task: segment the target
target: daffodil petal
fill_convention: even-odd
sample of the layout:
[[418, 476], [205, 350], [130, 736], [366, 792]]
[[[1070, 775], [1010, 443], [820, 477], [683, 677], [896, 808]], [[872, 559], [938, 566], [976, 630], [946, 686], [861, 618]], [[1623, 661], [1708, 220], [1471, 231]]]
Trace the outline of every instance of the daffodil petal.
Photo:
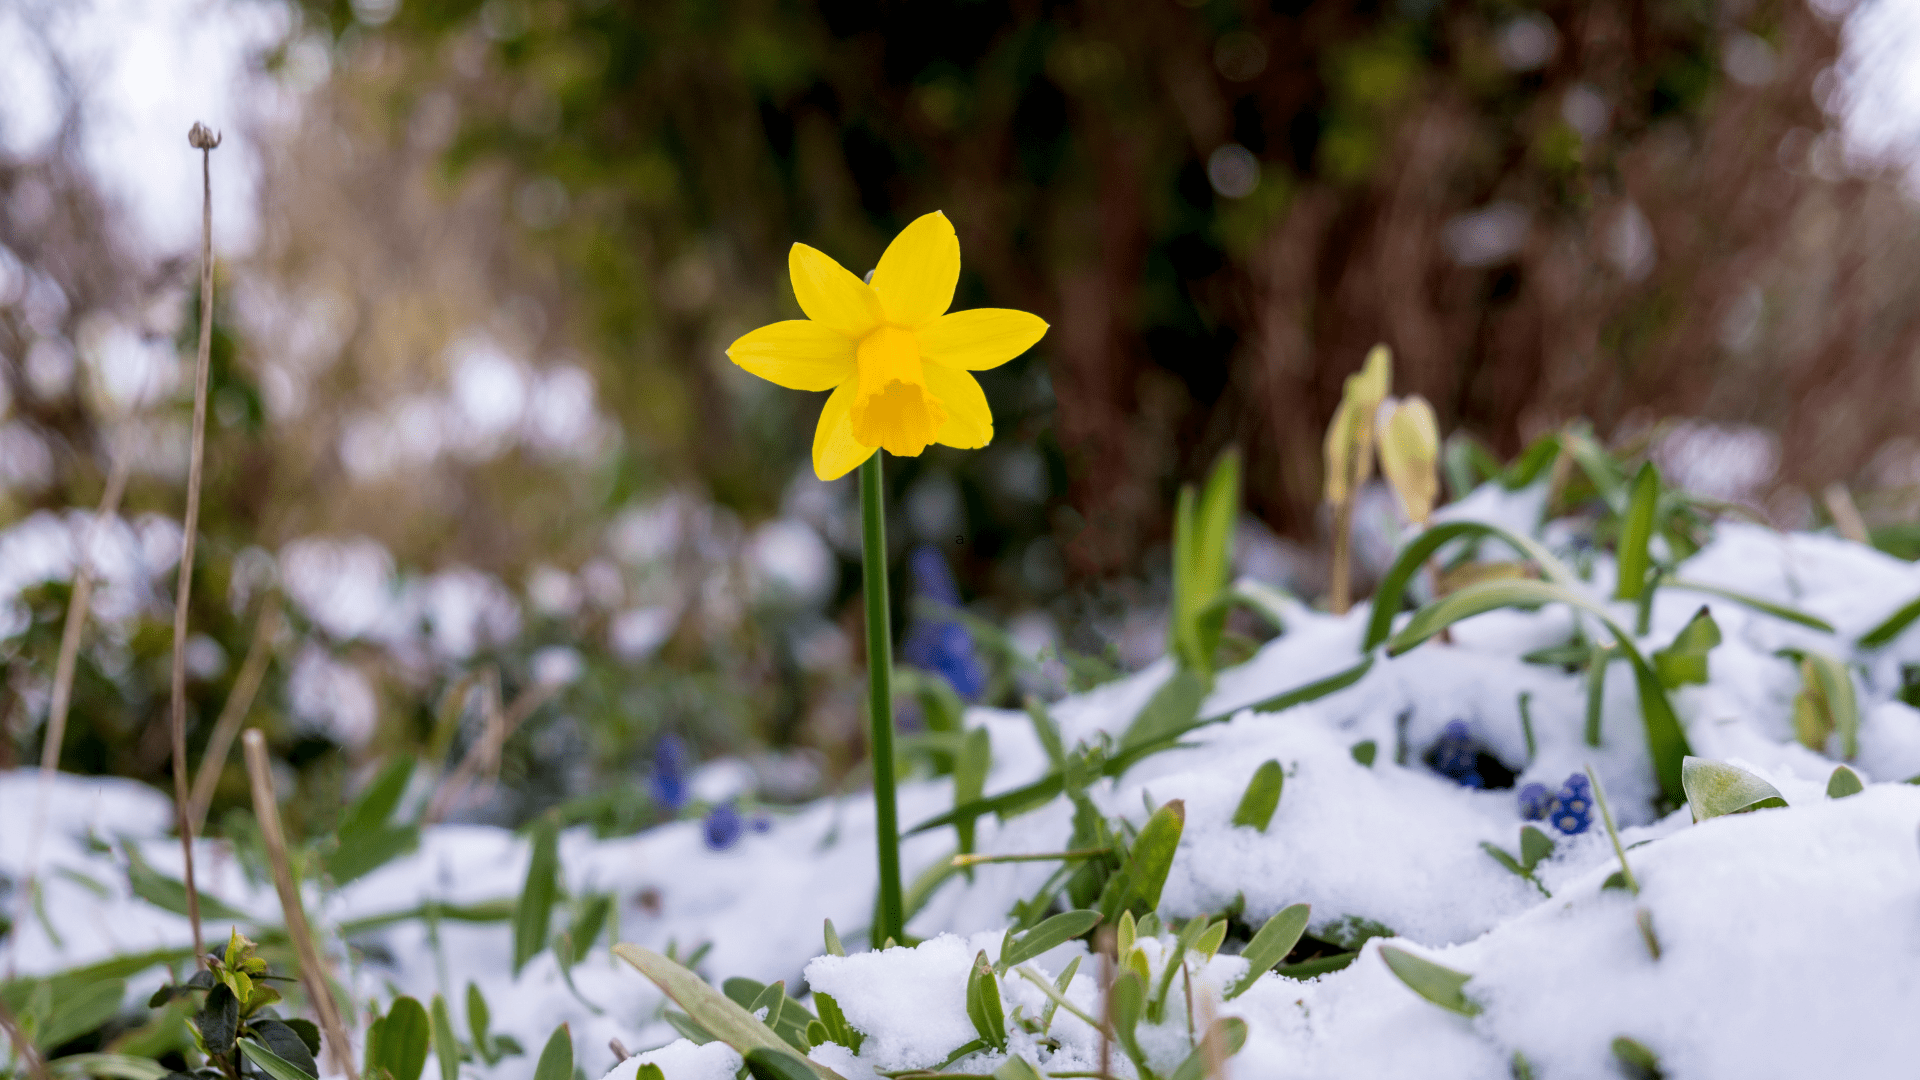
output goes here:
[[808, 391], [830, 390], [848, 380], [855, 372], [855, 340], [820, 323], [807, 320], [788, 320], [761, 327], [739, 338], [727, 350], [727, 356], [736, 364], [750, 373], [786, 388]]
[[825, 254], [805, 244], [795, 243], [790, 250], [790, 275], [798, 303], [808, 318], [853, 339], [858, 339], [881, 321], [881, 306], [873, 288]]
[[936, 320], [951, 306], [960, 270], [960, 248], [953, 226], [942, 212], [936, 211], [916, 219], [898, 234], [882, 255], [871, 281], [890, 323], [913, 329]]
[[994, 368], [1019, 355], [1039, 341], [1049, 327], [1046, 322], [1029, 313], [1008, 309], [984, 308], [946, 314], [916, 331], [922, 356], [925, 360], [953, 368], [978, 371]]
[[938, 443], [963, 449], [974, 449], [986, 446], [993, 437], [993, 426], [990, 408], [983, 391], [976, 379], [969, 372], [928, 362], [922, 368], [928, 390], [947, 408], [947, 418], [934, 438]]
[[866, 461], [875, 452], [875, 448], [862, 445], [853, 438], [850, 416], [850, 410], [857, 394], [858, 379], [850, 379], [838, 387], [827, 401], [818, 422], [813, 449], [813, 458], [817, 476], [824, 481], [836, 480]]

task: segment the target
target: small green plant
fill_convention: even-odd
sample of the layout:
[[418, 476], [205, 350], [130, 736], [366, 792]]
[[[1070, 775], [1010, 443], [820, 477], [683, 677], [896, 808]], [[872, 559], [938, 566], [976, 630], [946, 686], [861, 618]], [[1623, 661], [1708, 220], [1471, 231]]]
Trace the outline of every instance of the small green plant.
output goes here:
[[161, 987], [151, 998], [148, 1006], [155, 1009], [177, 998], [197, 998], [197, 1007], [189, 1019], [195, 1036], [195, 1047], [208, 1063], [194, 1074], [207, 1077], [239, 1077], [245, 1061], [275, 1080], [299, 1080], [318, 1076], [316, 1059], [321, 1047], [319, 1028], [310, 1021], [281, 1019], [270, 1007], [282, 997], [271, 982], [284, 980], [270, 973], [266, 961], [255, 954], [255, 943], [241, 935], [235, 928], [223, 952], [208, 955], [207, 966], [183, 983]]

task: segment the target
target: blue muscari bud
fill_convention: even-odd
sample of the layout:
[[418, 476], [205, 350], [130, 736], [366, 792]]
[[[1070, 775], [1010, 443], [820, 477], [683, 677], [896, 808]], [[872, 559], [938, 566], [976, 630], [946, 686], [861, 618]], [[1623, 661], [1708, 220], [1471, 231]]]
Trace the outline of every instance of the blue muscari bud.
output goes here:
[[1545, 785], [1540, 783], [1529, 783], [1521, 788], [1518, 794], [1518, 802], [1523, 819], [1531, 821], [1546, 820], [1552, 807], [1553, 799]]
[[[962, 698], [972, 700], [985, 688], [985, 675], [975, 655], [972, 639], [963, 626], [954, 621], [918, 618], [902, 649], [902, 659], [916, 667], [943, 675]], [[957, 585], [942, 555], [932, 546], [920, 546], [910, 554], [909, 564], [917, 592], [928, 599], [950, 607], [958, 607], [960, 599]]]
[[1466, 722], [1455, 720], [1446, 725], [1432, 751], [1431, 760], [1435, 770], [1467, 787], [1484, 788], [1484, 782], [1478, 771], [1479, 748], [1473, 739]]
[[665, 734], [655, 746], [653, 765], [648, 780], [651, 795], [657, 804], [670, 813], [677, 813], [686, 803], [688, 796], [686, 777], [688, 753], [684, 741], [674, 734]]
[[704, 839], [709, 848], [716, 851], [724, 850], [734, 845], [740, 838], [743, 825], [741, 817], [731, 801], [715, 806], [708, 814], [703, 824]]
[[773, 824], [771, 817], [764, 810], [755, 813], [751, 821], [751, 827], [754, 832], [763, 834], [771, 831]]
[[1555, 828], [1568, 836], [1584, 832], [1592, 824], [1592, 807], [1591, 785], [1584, 773], [1571, 774], [1554, 798], [1550, 814], [1550, 819]]

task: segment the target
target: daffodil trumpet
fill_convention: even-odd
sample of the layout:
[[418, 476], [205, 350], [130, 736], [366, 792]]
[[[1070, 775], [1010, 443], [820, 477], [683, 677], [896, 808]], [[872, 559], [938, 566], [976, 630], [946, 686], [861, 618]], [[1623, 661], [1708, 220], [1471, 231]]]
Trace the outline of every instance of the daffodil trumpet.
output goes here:
[[1025, 311], [992, 308], [950, 312], [961, 266], [957, 234], [945, 215], [937, 211], [913, 220], [889, 245], [866, 281], [821, 252], [798, 242], [790, 250], [789, 269], [796, 300], [806, 318], [772, 323], [738, 338], [726, 353], [742, 369], [786, 388], [830, 392], [816, 426], [811, 457], [818, 478], [833, 481], [859, 467], [863, 529], [863, 577], [870, 676], [870, 746], [875, 788], [879, 897], [870, 942], [905, 941], [893, 753], [891, 646], [881, 451], [916, 457], [934, 443], [968, 450], [986, 446], [993, 437], [992, 414], [974, 372], [994, 368], [1026, 351], [1044, 335], [1048, 324]]

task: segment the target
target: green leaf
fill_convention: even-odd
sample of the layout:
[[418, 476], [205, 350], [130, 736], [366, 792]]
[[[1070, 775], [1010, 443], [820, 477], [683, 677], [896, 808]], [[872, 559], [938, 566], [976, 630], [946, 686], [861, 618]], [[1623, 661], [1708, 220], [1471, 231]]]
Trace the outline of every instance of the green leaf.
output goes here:
[[996, 969], [1003, 972], [1012, 967], [1035, 958], [1060, 945], [1084, 935], [1100, 923], [1099, 912], [1081, 909], [1052, 916], [1014, 940], [1010, 948], [1003, 950]]
[[1270, 758], [1256, 769], [1233, 816], [1232, 822], [1236, 826], [1251, 827], [1264, 834], [1281, 798], [1284, 779], [1284, 773], [1278, 761]]
[[1598, 747], [1602, 744], [1602, 723], [1604, 715], [1604, 691], [1607, 668], [1617, 651], [1612, 645], [1589, 645], [1587, 668], [1585, 677], [1586, 707], [1584, 738], [1587, 746]]
[[251, 1023], [252, 1032], [269, 1051], [302, 1074], [309, 1077], [318, 1077], [318, 1072], [314, 1058], [315, 1051], [310, 1048], [302, 1034], [287, 1023], [276, 1019], [260, 1019]]
[[1209, 1065], [1214, 1061], [1223, 1061], [1237, 1054], [1245, 1046], [1248, 1030], [1246, 1022], [1236, 1017], [1224, 1017], [1215, 1020], [1203, 1037], [1201, 1044], [1192, 1051], [1172, 1075], [1171, 1080], [1205, 1080]]
[[1659, 472], [1649, 460], [1642, 465], [1633, 483], [1631, 496], [1623, 522], [1617, 552], [1618, 575], [1614, 600], [1632, 600], [1640, 597], [1652, 565], [1649, 549], [1660, 488]]
[[1611, 1045], [1612, 1052], [1628, 1076], [1638, 1080], [1660, 1080], [1664, 1075], [1657, 1056], [1653, 1051], [1638, 1041], [1624, 1035], [1615, 1038]]
[[[991, 737], [987, 728], [977, 727], [967, 733], [956, 758], [953, 779], [953, 795], [955, 808], [980, 800], [984, 792], [984, 786], [992, 761]], [[974, 852], [975, 832], [975, 819], [970, 818], [955, 823], [960, 855]], [[972, 880], [972, 869], [967, 869], [968, 880]]]
[[1708, 607], [1703, 605], [1669, 645], [1652, 653], [1651, 660], [1663, 686], [1671, 690], [1686, 684], [1705, 684], [1709, 677], [1709, 652], [1723, 642], [1721, 632], [1712, 618]]
[[99, 1077], [108, 1080], [164, 1080], [175, 1072], [152, 1059], [117, 1053], [84, 1053], [64, 1056], [47, 1063], [50, 1070], [56, 1075], [66, 1077]]
[[1133, 720], [1121, 741], [1123, 748], [1153, 743], [1177, 736], [1190, 729], [1208, 693], [1207, 678], [1187, 668], [1179, 668], [1156, 691]]
[[[74, 988], [61, 985], [57, 980], [46, 983], [51, 1009], [41, 1028], [34, 1034], [33, 1043], [43, 1051], [53, 1049], [99, 1028], [113, 1018], [118, 1011], [126, 993], [126, 982], [120, 978], [96, 981]], [[227, 992], [227, 1002], [233, 1002], [232, 994]], [[225, 1040], [230, 1044], [232, 1036], [228, 1035]]]
[[1382, 945], [1378, 951], [1392, 973], [1411, 989], [1434, 1004], [1468, 1017], [1476, 1016], [1482, 1008], [1464, 994], [1463, 987], [1473, 976], [1442, 966], [1397, 946]]
[[1284, 908], [1266, 921], [1240, 954], [1248, 961], [1248, 971], [1224, 993], [1224, 1000], [1232, 1000], [1247, 990], [1262, 976], [1279, 964], [1295, 947], [1307, 928], [1311, 912], [1310, 905], [1302, 903]]
[[[128, 842], [123, 845], [128, 861], [128, 874], [130, 889], [136, 896], [164, 910], [183, 916], [188, 914], [185, 887], [180, 880], [153, 869], [144, 859], [136, 843]], [[245, 925], [256, 925], [255, 918], [227, 904], [203, 889], [198, 889], [199, 912], [204, 921], [237, 923]]]
[[283, 1059], [254, 1039], [241, 1039], [238, 1043], [240, 1050], [248, 1060], [273, 1080], [313, 1080], [314, 1074], [302, 1071], [299, 1067]]
[[983, 949], [977, 955], [968, 977], [965, 1000], [968, 1015], [981, 1039], [988, 1047], [1005, 1052], [1006, 1045], [1005, 1015], [997, 978]]
[[1406, 590], [1439, 549], [1456, 540], [1479, 538], [1498, 540], [1537, 566], [1547, 580], [1569, 586], [1578, 581], [1578, 576], [1538, 541], [1490, 524], [1468, 521], [1442, 523], [1424, 531], [1403, 547], [1376, 590], [1363, 647], [1369, 653], [1387, 641], [1392, 631], [1392, 622], [1402, 607]]
[[1833, 799], [1844, 798], [1864, 791], [1864, 785], [1858, 774], [1844, 765], [1838, 765], [1830, 776], [1826, 791], [1828, 798]]
[[[1253, 711], [1264, 713], [1279, 712], [1326, 696], [1354, 685], [1367, 674], [1374, 662], [1374, 657], [1370, 655], [1353, 666], [1252, 705]], [[1230, 713], [1211, 718], [1208, 722], [1229, 719]]]
[[1145, 985], [1138, 972], [1127, 968], [1112, 983], [1109, 990], [1109, 1011], [1115, 1037], [1136, 1067], [1144, 1069], [1146, 1062], [1136, 1037], [1138, 1025], [1143, 1016], [1145, 1003]]
[[639, 1066], [635, 1076], [635, 1080], [667, 1080], [663, 1071], [657, 1064], [648, 1062]]
[[[778, 1036], [744, 1009], [678, 963], [653, 951], [626, 942], [613, 946], [613, 952], [645, 975], [688, 1014], [697, 1026], [744, 1055], [756, 1049], [767, 1049], [786, 1052], [787, 1046]], [[811, 1061], [808, 1065], [819, 1080], [841, 1080], [838, 1073]]]
[[1355, 744], [1351, 749], [1350, 753], [1354, 761], [1364, 767], [1371, 768], [1377, 757], [1378, 746], [1376, 740], [1368, 739]]
[[613, 898], [610, 894], [599, 893], [587, 897], [580, 903], [576, 916], [569, 929], [568, 936], [572, 961], [577, 962], [588, 954], [594, 942], [598, 939], [613, 908]]
[[533, 1080], [574, 1080], [574, 1050], [568, 1024], [562, 1023], [552, 1033], [537, 1062]]
[[992, 1076], [993, 1080], [1044, 1080], [1042, 1074], [1031, 1064], [1021, 1057], [1011, 1057], [996, 1068]]
[[1500, 477], [1502, 484], [1510, 490], [1518, 490], [1531, 484], [1555, 461], [1561, 450], [1559, 432], [1548, 432], [1535, 439], [1505, 470]]
[[1817, 689], [1816, 704], [1823, 707], [1832, 726], [1839, 733], [1842, 756], [1849, 761], [1857, 756], [1860, 713], [1850, 672], [1845, 662], [1823, 653], [1807, 652], [1802, 668], [1810, 673], [1808, 690]]
[[310, 1057], [317, 1058], [321, 1048], [321, 1037], [318, 1027], [313, 1021], [302, 1018], [290, 1018], [283, 1022], [299, 1037], [306, 1048]]
[[466, 1004], [470, 1031], [474, 1046], [485, 1054], [490, 1042], [490, 1011], [483, 995], [476, 983], [469, 981], [466, 990]]
[[403, 996], [394, 1000], [380, 1026], [377, 1042], [369, 1037], [369, 1073], [383, 1068], [394, 1080], [420, 1080], [431, 1043], [431, 1024], [427, 1010], [415, 999]]
[[369, 834], [386, 828], [406, 791], [415, 768], [415, 760], [409, 755], [399, 755], [389, 762], [343, 813], [337, 831], [343, 842], [349, 836]]
[[1665, 800], [1675, 806], [1684, 799], [1680, 775], [1682, 759], [1691, 752], [1684, 732], [1658, 678], [1625, 631], [1614, 623], [1604, 607], [1577, 592], [1546, 582], [1526, 580], [1502, 580], [1476, 583], [1422, 607], [1388, 645], [1389, 655], [1400, 655], [1456, 622], [1489, 611], [1509, 607], [1536, 608], [1551, 603], [1563, 603], [1596, 616], [1612, 632], [1617, 648], [1621, 649], [1633, 667], [1649, 753]]
[[835, 999], [821, 991], [814, 991], [813, 1002], [818, 1012], [820, 1021], [825, 1028], [827, 1040], [847, 1048], [857, 1054], [864, 1040], [864, 1034], [851, 1027]]
[[1129, 852], [1128, 861], [1134, 880], [1133, 895], [1147, 912], [1156, 911], [1184, 826], [1184, 800], [1174, 799], [1161, 806], [1142, 827]]
[[1464, 431], [1457, 430], [1446, 438], [1443, 444], [1442, 465], [1450, 496], [1455, 501], [1462, 499], [1481, 484], [1500, 477], [1503, 470], [1498, 460], [1484, 445]]
[[1210, 925], [1207, 930], [1196, 939], [1193, 947], [1195, 952], [1201, 955], [1206, 960], [1211, 960], [1224, 943], [1226, 934], [1229, 928], [1227, 919], [1221, 918]]
[[513, 971], [516, 977], [527, 962], [546, 948], [551, 918], [559, 883], [558, 818], [550, 812], [535, 823], [532, 830], [530, 863], [522, 890], [514, 912], [513, 931]]
[[1552, 854], [1556, 846], [1555, 841], [1536, 826], [1526, 825], [1520, 829], [1521, 866], [1530, 872], [1536, 868], [1540, 862]]
[[758, 1048], [744, 1055], [747, 1072], [756, 1080], [816, 1080], [815, 1075], [804, 1060], [790, 1051], [765, 1048]]
[[1678, 578], [1668, 578], [1663, 583], [1662, 588], [1703, 593], [1721, 598], [1808, 628], [1828, 633], [1835, 633], [1835, 628], [1825, 620], [1795, 608], [1722, 587]]
[[442, 1080], [458, 1080], [460, 1059], [459, 1045], [445, 1000], [440, 994], [433, 997], [430, 1013], [431, 1042]]
[[1683, 762], [1683, 782], [1693, 820], [1699, 822], [1710, 818], [1788, 805], [1776, 788], [1758, 776], [1730, 764], [1689, 756]]
[[209, 990], [201, 1008], [194, 1017], [194, 1022], [209, 1053], [218, 1056], [231, 1053], [238, 1033], [238, 1001], [230, 988], [223, 982]]
[[837, 956], [845, 956], [846, 953], [831, 919], [827, 918], [823, 922], [823, 930], [824, 946], [827, 954]]
[[1858, 646], [1863, 649], [1877, 649], [1886, 645], [1902, 634], [1916, 619], [1920, 619], [1920, 598], [1916, 598], [1895, 611], [1886, 619], [1871, 629], [1858, 640]]
[[1592, 439], [1584, 425], [1570, 427], [1562, 432], [1560, 438], [1560, 446], [1579, 466], [1614, 513], [1625, 513], [1628, 508], [1628, 496], [1625, 482], [1620, 467], [1602, 447]]
[[327, 852], [323, 859], [324, 868], [337, 887], [344, 886], [417, 847], [420, 835], [417, 826], [383, 826], [361, 832], [340, 834], [338, 846]]

